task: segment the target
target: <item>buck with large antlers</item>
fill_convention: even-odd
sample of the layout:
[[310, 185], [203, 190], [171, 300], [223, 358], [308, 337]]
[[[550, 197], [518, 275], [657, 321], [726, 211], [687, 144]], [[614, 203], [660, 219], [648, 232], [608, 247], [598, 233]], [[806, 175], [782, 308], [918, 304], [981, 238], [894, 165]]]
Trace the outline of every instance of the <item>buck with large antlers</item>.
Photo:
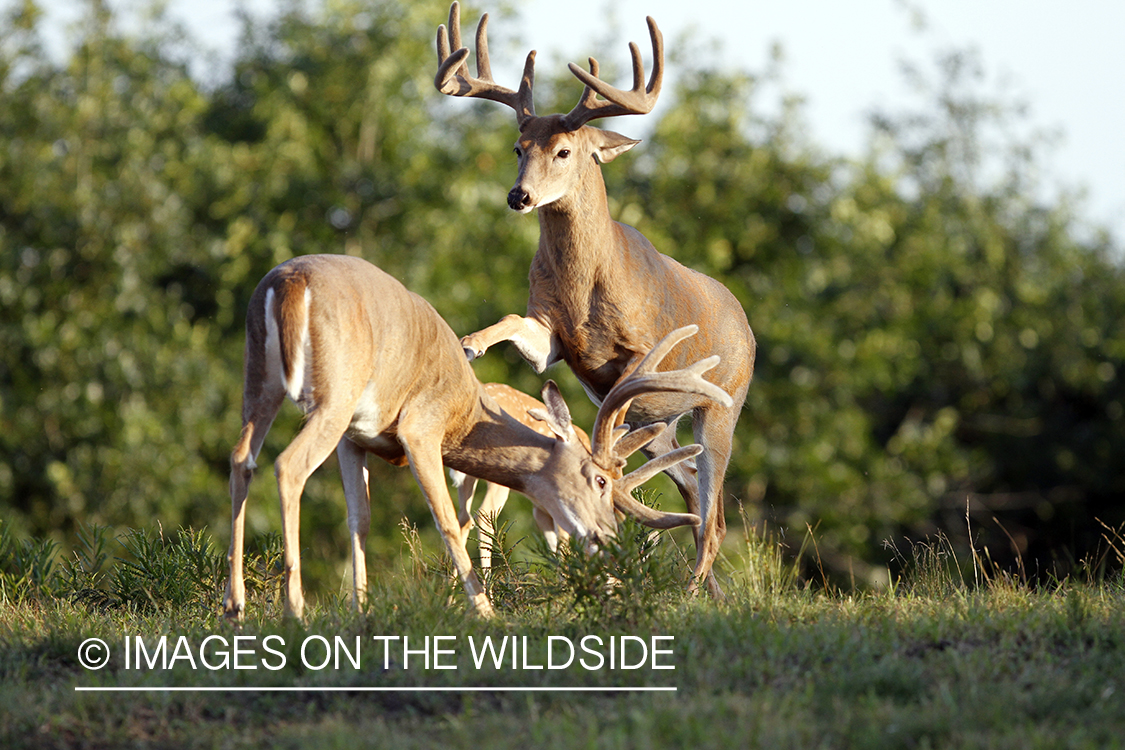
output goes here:
[[[598, 63], [591, 57], [589, 73], [572, 63], [569, 68], [586, 87], [577, 105], [566, 115], [536, 116], [532, 99], [535, 51], [528, 54], [518, 91], [502, 87], [492, 79], [487, 49], [486, 14], [477, 27], [477, 76], [470, 75], [466, 61], [470, 51], [461, 45], [459, 5], [451, 6], [448, 28], [439, 26], [437, 37], [439, 66], [434, 85], [445, 95], [486, 98], [506, 105], [516, 111], [518, 177], [508, 196], [509, 207], [524, 214], [538, 208], [540, 243], [529, 272], [530, 292], [526, 316], [508, 315], [496, 324], [461, 339], [470, 360], [500, 341], [510, 340], [538, 373], [559, 360], [566, 362], [597, 404], [669, 330], [697, 323], [701, 332], [664, 363], [669, 369], [717, 353], [722, 361], [707, 377], [732, 397], [722, 404], [690, 394], [652, 394], [636, 399], [625, 417], [630, 424], [672, 423], [691, 412], [695, 438], [704, 448], [693, 470], [683, 463], [667, 469], [690, 510], [703, 518], [696, 532], [697, 557], [692, 589], [705, 579], [714, 595], [722, 595], [711, 568], [725, 534], [722, 486], [731, 451], [733, 431], [753, 373], [755, 341], [740, 303], [722, 284], [661, 254], [636, 230], [612, 220], [600, 167], [640, 142], [585, 124], [597, 118], [650, 112], [659, 94], [663, 73], [663, 39], [654, 20], [647, 18], [653, 49], [653, 71], [646, 86], [639, 48], [632, 43], [633, 88], [624, 92], [598, 79]], [[651, 458], [677, 449], [674, 429], [668, 429], [644, 449]]]
[[242, 433], [231, 457], [232, 540], [229, 554], [230, 576], [222, 608], [228, 618], [242, 618], [245, 602], [242, 560], [246, 498], [255, 463], [267, 433], [287, 395], [308, 416], [304, 426], [275, 462], [281, 503], [288, 612], [303, 616], [298, 530], [300, 497], [308, 477], [335, 449], [343, 479], [352, 549], [354, 602], [361, 603], [366, 591], [365, 543], [370, 521], [367, 452], [398, 465], [408, 464], [420, 486], [472, 605], [485, 617], [493, 612], [469, 559], [444, 478], [443, 462], [458, 471], [515, 489], [549, 513], [563, 531], [589, 541], [589, 547], [616, 530], [615, 506], [633, 513], [650, 526], [665, 527], [699, 523], [699, 516], [657, 512], [627, 497], [632, 488], [666, 467], [696, 454], [698, 445], [650, 462], [618, 481], [625, 458], [658, 434], [643, 429], [623, 434], [615, 429], [632, 397], [651, 392], [685, 392], [729, 402], [727, 395], [700, 375], [718, 363], [714, 357], [675, 372], [655, 373], [655, 366], [692, 329], [681, 329], [663, 340], [631, 378], [624, 379], [607, 397], [596, 418], [591, 450], [576, 438], [566, 405], [552, 381], [542, 389], [546, 407], [534, 414], [551, 428], [549, 438], [506, 415], [477, 381], [452, 330], [429, 304], [370, 263], [348, 256], [314, 255], [298, 257], [273, 269], [257, 286], [248, 308]]

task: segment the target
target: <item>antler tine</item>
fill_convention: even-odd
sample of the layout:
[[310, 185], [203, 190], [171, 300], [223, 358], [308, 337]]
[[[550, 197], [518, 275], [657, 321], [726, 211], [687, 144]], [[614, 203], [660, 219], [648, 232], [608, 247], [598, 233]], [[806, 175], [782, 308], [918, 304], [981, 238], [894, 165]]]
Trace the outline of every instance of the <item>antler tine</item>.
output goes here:
[[675, 392], [697, 394], [711, 399], [725, 406], [730, 406], [732, 401], [729, 395], [719, 387], [702, 378], [702, 373], [718, 365], [719, 358], [715, 356], [701, 361], [690, 367], [675, 371], [648, 374], [629, 377], [618, 383], [603, 402], [602, 409], [606, 410], [606, 419], [595, 423], [595, 433], [598, 439], [596, 444], [608, 451], [613, 450], [612, 429], [624, 416], [632, 400], [641, 395], [654, 392]]
[[690, 324], [674, 330], [664, 336], [642, 359], [634, 371], [636, 373], [647, 373], [654, 372], [659, 364], [675, 346], [684, 340], [698, 333], [699, 327], [695, 324]]
[[636, 470], [615, 482], [613, 499], [616, 510], [631, 516], [647, 527], [659, 529], [665, 529], [688, 525], [697, 526], [701, 524], [701, 517], [692, 513], [674, 513], [658, 511], [643, 504], [632, 496], [632, 491], [656, 474], [678, 463], [690, 459], [703, 451], [702, 445], [693, 444], [669, 452], [646, 463]]
[[699, 444], [693, 444], [670, 451], [647, 462], [621, 479], [617, 481], [616, 487], [620, 489], [623, 494], [628, 495], [636, 488], [660, 472], [677, 463], [699, 455], [703, 450], [703, 446]]
[[439, 68], [435, 81], [435, 86], [441, 91], [450, 77], [455, 74], [467, 76], [467, 67], [464, 63], [469, 54], [469, 50], [461, 46], [460, 31], [460, 20], [459, 3], [455, 2], [450, 7], [448, 26], [443, 24], [438, 26], [436, 42]]
[[654, 392], [676, 392], [698, 394], [728, 406], [733, 403], [728, 393], [703, 378], [702, 374], [715, 367], [720, 361], [717, 355], [703, 359], [688, 367], [666, 372], [655, 371], [674, 346], [698, 332], [698, 326], [690, 325], [673, 331], [658, 342], [631, 373], [618, 382], [605, 397], [595, 419], [592, 435], [593, 452], [596, 460], [605, 467], [616, 466], [621, 460], [616, 450], [615, 429], [622, 422], [632, 400], [642, 394]]
[[626, 458], [649, 443], [667, 428], [667, 423], [658, 422], [627, 432], [615, 442], [615, 452], [619, 458]]
[[487, 31], [488, 14], [484, 13], [479, 21], [476, 33], [477, 65], [477, 77], [483, 80], [490, 81], [494, 80], [491, 73], [490, 60], [488, 52]]
[[[448, 25], [450, 46], [451, 50], [459, 50], [463, 48], [461, 40], [460, 19], [460, 9], [459, 2], [452, 2], [450, 9]], [[464, 71], [467, 75], [467, 66], [465, 66]]]
[[[586, 87], [578, 104], [565, 116], [566, 124], [574, 130], [593, 119], [630, 114], [646, 114], [653, 108], [661, 90], [663, 74], [663, 36], [652, 16], [646, 18], [653, 47], [653, 68], [647, 86], [645, 86], [643, 64], [638, 46], [634, 43], [629, 43], [633, 72], [633, 88], [627, 92], [614, 87], [598, 78], [598, 65], [594, 58], [589, 58], [590, 72], [573, 63], [569, 64], [569, 69]], [[598, 100], [596, 95], [601, 95], [604, 100]]]
[[487, 41], [487, 28], [488, 14], [483, 15], [478, 23], [476, 35], [477, 55], [477, 77], [470, 76], [466, 60], [470, 51], [461, 45], [460, 14], [459, 2], [453, 2], [450, 9], [449, 27], [438, 26], [437, 45], [439, 67], [435, 79], [435, 87], [442, 93], [453, 96], [463, 96], [486, 99], [507, 105], [516, 111], [518, 123], [522, 126], [525, 121], [534, 115], [532, 92], [533, 85], [535, 50], [531, 51], [526, 58], [524, 71], [518, 92], [497, 84], [492, 78]]
[[631, 495], [619, 495], [615, 493], [614, 505], [616, 509], [633, 517], [647, 527], [657, 529], [667, 529], [682, 526], [701, 526], [701, 516], [689, 513], [671, 513], [661, 512], [647, 506], [634, 499]]

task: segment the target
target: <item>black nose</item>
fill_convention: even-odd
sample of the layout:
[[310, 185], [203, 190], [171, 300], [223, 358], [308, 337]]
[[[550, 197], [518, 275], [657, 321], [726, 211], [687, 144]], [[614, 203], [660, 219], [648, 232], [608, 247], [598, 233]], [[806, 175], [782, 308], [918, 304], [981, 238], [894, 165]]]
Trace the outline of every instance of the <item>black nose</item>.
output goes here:
[[520, 210], [531, 205], [531, 197], [526, 191], [519, 187], [515, 187], [509, 192], [507, 200], [509, 207], [514, 210]]

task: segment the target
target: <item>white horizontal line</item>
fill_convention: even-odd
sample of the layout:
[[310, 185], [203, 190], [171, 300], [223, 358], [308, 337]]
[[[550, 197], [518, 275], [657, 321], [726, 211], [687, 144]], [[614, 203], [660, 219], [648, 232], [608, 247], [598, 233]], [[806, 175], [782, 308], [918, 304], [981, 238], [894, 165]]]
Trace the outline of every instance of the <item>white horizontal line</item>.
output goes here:
[[364, 686], [342, 687], [310, 686], [306, 687], [294, 686], [274, 686], [252, 687], [242, 686], [220, 687], [181, 687], [121, 686], [93, 687], [75, 686], [75, 692], [674, 692], [678, 690], [676, 686], [640, 687], [477, 687], [470, 686], [466, 687], [380, 687]]

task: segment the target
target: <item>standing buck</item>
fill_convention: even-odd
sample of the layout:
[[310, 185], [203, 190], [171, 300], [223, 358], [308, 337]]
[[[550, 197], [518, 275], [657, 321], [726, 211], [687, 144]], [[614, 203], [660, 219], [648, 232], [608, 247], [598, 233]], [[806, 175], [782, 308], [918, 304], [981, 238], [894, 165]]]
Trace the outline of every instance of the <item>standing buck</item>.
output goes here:
[[656, 373], [654, 368], [691, 329], [678, 331], [657, 345], [646, 363], [610, 393], [596, 417], [592, 451], [576, 439], [567, 407], [551, 381], [543, 389], [545, 408], [534, 415], [550, 426], [550, 438], [527, 427], [504, 413], [476, 379], [452, 330], [426, 301], [374, 266], [353, 256], [313, 255], [296, 258], [273, 269], [257, 286], [248, 308], [242, 433], [231, 457], [232, 540], [229, 554], [230, 576], [222, 608], [228, 618], [242, 618], [245, 605], [242, 557], [247, 490], [263, 440], [287, 395], [308, 416], [304, 426], [275, 462], [281, 507], [288, 612], [301, 618], [303, 611], [298, 532], [300, 497], [308, 477], [335, 449], [343, 479], [352, 549], [354, 602], [361, 603], [366, 593], [365, 543], [370, 521], [367, 452], [398, 465], [408, 464], [420, 486], [472, 605], [485, 617], [493, 612], [469, 559], [444, 478], [443, 465], [525, 493], [567, 533], [588, 540], [589, 547], [616, 531], [615, 504], [632, 501], [629, 510], [651, 526], [667, 527], [700, 522], [696, 515], [659, 513], [625, 497], [631, 488], [669, 465], [695, 455], [700, 446], [690, 446], [667, 458], [655, 460], [617, 481], [625, 458], [657, 435], [641, 430], [625, 434], [614, 430], [633, 396], [653, 392], [688, 392], [729, 402], [728, 396], [700, 375], [718, 363], [713, 357], [679, 371]]
[[[599, 80], [597, 62], [591, 57], [589, 73], [572, 63], [569, 70], [586, 85], [578, 104], [568, 113], [536, 116], [532, 100], [535, 51], [528, 54], [518, 91], [501, 87], [491, 77], [486, 38], [487, 14], [477, 28], [477, 77], [470, 76], [466, 60], [470, 50], [461, 46], [459, 5], [452, 3], [448, 29], [439, 26], [437, 37], [439, 66], [434, 85], [444, 94], [490, 99], [515, 109], [519, 133], [515, 146], [519, 175], [508, 196], [509, 207], [524, 214], [538, 208], [540, 243], [529, 272], [530, 292], [526, 317], [510, 314], [494, 325], [461, 339], [469, 359], [481, 356], [492, 345], [509, 339], [538, 373], [559, 360], [565, 361], [596, 403], [601, 403], [610, 391], [667, 332], [688, 324], [698, 324], [700, 333], [665, 362], [670, 369], [710, 355], [721, 354], [721, 362], [707, 377], [732, 397], [721, 403], [691, 394], [649, 394], [634, 401], [625, 418], [631, 425], [672, 424], [690, 411], [696, 440], [704, 446], [693, 471], [685, 464], [670, 466], [667, 472], [684, 497], [689, 511], [703, 518], [696, 532], [697, 557], [692, 589], [705, 579], [713, 595], [722, 596], [711, 569], [725, 534], [722, 486], [731, 451], [732, 435], [753, 371], [755, 341], [740, 303], [722, 284], [659, 253], [638, 231], [611, 219], [600, 167], [639, 143], [619, 134], [586, 126], [592, 119], [650, 112], [658, 96], [663, 73], [663, 39], [653, 19], [647, 18], [653, 49], [653, 71], [646, 87], [639, 49], [632, 43], [633, 89], [624, 92]], [[651, 458], [677, 449], [675, 430], [670, 428], [648, 445], [644, 452]]]

